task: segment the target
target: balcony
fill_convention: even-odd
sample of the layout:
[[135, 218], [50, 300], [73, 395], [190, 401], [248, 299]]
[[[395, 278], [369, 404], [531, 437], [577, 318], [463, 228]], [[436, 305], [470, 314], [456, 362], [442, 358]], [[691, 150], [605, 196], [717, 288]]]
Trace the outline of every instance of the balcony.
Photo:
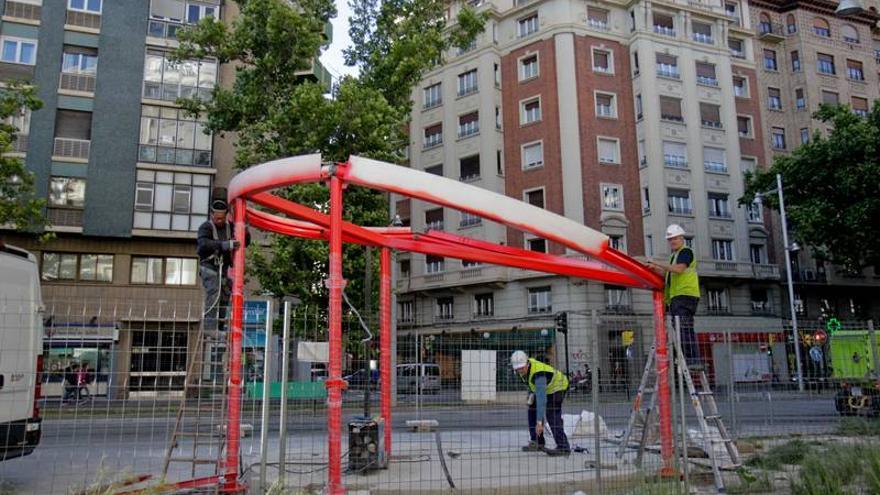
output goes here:
[[763, 41], [776, 43], [784, 41], [785, 37], [784, 29], [781, 24], [768, 22], [762, 22], [758, 24], [758, 38]]
[[90, 152], [90, 140], [56, 137], [54, 140], [53, 157], [68, 158], [83, 160], [88, 160]]
[[658, 34], [664, 35], [666, 36], [675, 37], [676, 35], [675, 29], [672, 27], [661, 25], [654, 25], [654, 32]]
[[656, 71], [658, 76], [670, 78], [675, 79], [680, 79], [680, 73], [677, 66], [668, 65], [664, 64], [659, 64]]
[[398, 280], [397, 284], [398, 290], [405, 292], [429, 289], [438, 289], [446, 287], [458, 287], [468, 285], [495, 285], [499, 287], [503, 286], [510, 278], [510, 268], [494, 265], [479, 265], [459, 270], [415, 276]]
[[728, 170], [725, 163], [716, 162], [712, 161], [704, 161], [704, 169], [709, 172], [720, 173], [727, 173]]
[[19, 19], [34, 21], [40, 21], [41, 17], [41, 6], [28, 3], [18, 2], [7, 0], [5, 4], [4, 16]]
[[720, 121], [714, 120], [705, 119], [701, 119], [701, 126], [706, 127], [718, 129], [722, 129], [723, 127], [722, 123]]
[[671, 122], [679, 123], [683, 123], [684, 121], [683, 117], [681, 115], [671, 114], [661, 114], [661, 120]]
[[148, 23], [148, 29], [147, 36], [155, 38], [174, 40], [177, 40], [177, 33], [184, 28], [184, 25], [180, 23], [170, 21], [154, 19], [150, 19]]
[[692, 39], [697, 42], [711, 45], [714, 44], [714, 38], [709, 34], [696, 32], [692, 34]]
[[101, 15], [87, 12], [67, 10], [66, 25], [80, 27], [90, 30], [99, 30], [101, 26]]
[[731, 56], [738, 59], [744, 59], [746, 58], [745, 51], [741, 50], [730, 49]]
[[779, 280], [779, 266], [774, 264], [754, 264], [750, 262], [742, 262], [718, 260], [704, 260], [700, 259], [700, 276], [747, 278], [766, 280]]
[[603, 31], [608, 31], [609, 29], [607, 21], [599, 19], [590, 18], [588, 21], [588, 25], [593, 29]]
[[470, 124], [468, 125], [459, 126], [458, 133], [458, 138], [463, 139], [474, 135], [479, 134], [479, 124]]
[[719, 80], [715, 77], [697, 76], [697, 83], [703, 85], [716, 87], [719, 86]]
[[84, 74], [62, 73], [61, 75], [59, 89], [80, 92], [94, 93], [96, 85], [96, 75]]
[[693, 215], [693, 211], [692, 207], [686, 206], [672, 206], [668, 208], [668, 212], [673, 215], [684, 215], [689, 216]]
[[81, 227], [83, 224], [83, 209], [57, 208], [51, 207], [47, 209], [47, 214], [48, 220], [52, 226], [63, 227]]
[[775, 280], [780, 278], [779, 268], [778, 265], [772, 264], [752, 264], [754, 276], [759, 279], [766, 279]]
[[687, 160], [685, 156], [665, 154], [664, 157], [664, 165], [671, 168], [684, 169], [688, 169]]
[[614, 116], [613, 106], [609, 105], [597, 105], [596, 110], [597, 116], [611, 118], [615, 117]]
[[430, 222], [426, 223], [426, 230], [435, 230], [440, 231], [444, 230], [444, 222], [442, 221], [432, 221], [434, 222]]
[[751, 301], [751, 314], [754, 316], [778, 316], [772, 307], [769, 301]]

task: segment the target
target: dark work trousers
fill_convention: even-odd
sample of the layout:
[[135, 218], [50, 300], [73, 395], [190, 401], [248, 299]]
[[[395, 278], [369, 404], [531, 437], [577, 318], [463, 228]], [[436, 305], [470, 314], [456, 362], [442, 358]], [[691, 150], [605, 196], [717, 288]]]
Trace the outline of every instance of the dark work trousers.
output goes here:
[[[563, 427], [562, 412], [562, 404], [567, 391], [560, 391], [552, 394], [548, 394], [546, 404], [546, 421], [544, 426], [546, 431], [548, 424], [558, 449], [569, 449], [569, 443]], [[538, 436], [536, 435], [537, 412], [536, 408], [537, 398], [529, 405], [528, 414], [528, 424], [531, 441], [543, 447], [545, 443], [544, 435]]]
[[209, 267], [205, 265], [200, 265], [200, 277], [205, 293], [204, 312], [204, 329], [209, 331], [225, 329], [226, 325], [222, 323], [218, 325], [218, 320], [222, 321], [226, 319], [229, 305], [231, 291], [230, 282], [225, 273], [220, 277], [216, 268]]
[[675, 317], [679, 316], [680, 335], [682, 350], [688, 365], [693, 365], [702, 364], [700, 356], [700, 352], [697, 341], [694, 328], [694, 317], [699, 299], [691, 296], [677, 296], [672, 298], [668, 307], [668, 313], [672, 317], [673, 329], [675, 324]]

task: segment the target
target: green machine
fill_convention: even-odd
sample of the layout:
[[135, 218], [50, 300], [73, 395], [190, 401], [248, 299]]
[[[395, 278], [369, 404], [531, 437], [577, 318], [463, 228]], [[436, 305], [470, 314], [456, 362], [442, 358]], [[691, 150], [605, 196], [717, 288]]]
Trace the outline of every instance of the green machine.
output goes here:
[[[874, 378], [874, 355], [868, 330], [840, 330], [833, 332], [829, 341], [830, 347], [829, 355], [830, 359], [831, 377], [839, 381], [839, 389], [835, 397], [836, 410], [842, 415], [860, 415], [877, 416], [880, 411], [880, 382]], [[875, 335], [874, 345], [880, 345], [880, 339]]]

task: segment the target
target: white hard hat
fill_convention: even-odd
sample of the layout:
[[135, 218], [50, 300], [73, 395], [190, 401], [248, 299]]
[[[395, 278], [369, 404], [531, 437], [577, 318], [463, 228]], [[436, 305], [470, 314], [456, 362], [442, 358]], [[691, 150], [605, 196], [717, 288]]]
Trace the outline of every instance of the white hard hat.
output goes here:
[[528, 355], [523, 351], [518, 350], [514, 352], [511, 356], [511, 365], [514, 370], [520, 369], [526, 366], [528, 361]]
[[685, 235], [684, 229], [678, 224], [671, 224], [667, 227], [665, 237], [667, 240], [676, 237]]

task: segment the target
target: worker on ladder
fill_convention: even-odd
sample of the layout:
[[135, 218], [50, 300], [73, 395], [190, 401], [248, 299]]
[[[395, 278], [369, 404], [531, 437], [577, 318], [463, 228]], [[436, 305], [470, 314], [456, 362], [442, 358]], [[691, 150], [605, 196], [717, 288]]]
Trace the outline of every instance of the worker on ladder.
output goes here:
[[[528, 357], [524, 351], [515, 351], [511, 357], [511, 364], [513, 369], [527, 385], [529, 389], [528, 410], [528, 419], [530, 443], [521, 450], [528, 452], [533, 451], [543, 451], [552, 456], [566, 456], [570, 454], [570, 447], [563, 427], [562, 412], [562, 404], [569, 386], [569, 382], [565, 374], [549, 365]], [[544, 426], [548, 422], [556, 445], [556, 449], [545, 449]]]
[[[234, 224], [227, 220], [228, 208], [227, 202], [222, 199], [215, 199], [211, 204], [210, 218], [199, 226], [197, 240], [197, 251], [199, 259], [199, 274], [205, 293], [204, 318], [204, 329], [209, 332], [227, 329], [225, 325], [218, 325], [218, 321], [225, 321], [231, 293], [231, 284], [228, 278], [228, 273], [233, 261], [232, 253], [238, 247], [238, 242], [234, 238]], [[246, 231], [246, 243], [250, 243], [250, 234]]]
[[668, 264], [652, 261], [647, 262], [652, 269], [665, 277], [664, 297], [668, 314], [674, 318], [679, 316], [680, 338], [683, 353], [690, 368], [697, 369], [702, 365], [694, 328], [694, 315], [696, 311], [700, 296], [699, 278], [696, 270], [697, 262], [693, 250], [685, 245], [684, 230], [679, 224], [672, 224], [667, 227], [665, 238], [668, 242], [671, 254]]

